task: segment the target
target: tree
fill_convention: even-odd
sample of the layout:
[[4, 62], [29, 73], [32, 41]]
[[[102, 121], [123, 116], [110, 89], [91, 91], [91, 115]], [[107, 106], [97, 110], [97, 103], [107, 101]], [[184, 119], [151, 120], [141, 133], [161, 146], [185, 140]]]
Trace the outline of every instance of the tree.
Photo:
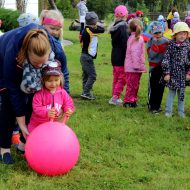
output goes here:
[[48, 1], [50, 5], [51, 9], [57, 9], [57, 8], [56, 4], [54, 0], [48, 0]]
[[0, 0], [0, 8], [3, 7], [4, 7], [5, 0]]
[[17, 10], [21, 12], [22, 13], [26, 12], [26, 8], [28, 1], [29, 0], [16, 0], [16, 4]]

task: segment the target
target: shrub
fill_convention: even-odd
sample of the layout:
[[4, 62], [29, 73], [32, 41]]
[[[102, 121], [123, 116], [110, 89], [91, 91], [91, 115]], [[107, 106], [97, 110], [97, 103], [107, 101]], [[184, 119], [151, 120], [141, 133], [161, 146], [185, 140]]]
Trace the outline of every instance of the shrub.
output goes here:
[[0, 18], [3, 22], [3, 24], [1, 28], [2, 31], [5, 32], [6, 32], [14, 28], [18, 27], [17, 17], [18, 18], [20, 14], [20, 12], [19, 11], [15, 11], [8, 9], [0, 8]]

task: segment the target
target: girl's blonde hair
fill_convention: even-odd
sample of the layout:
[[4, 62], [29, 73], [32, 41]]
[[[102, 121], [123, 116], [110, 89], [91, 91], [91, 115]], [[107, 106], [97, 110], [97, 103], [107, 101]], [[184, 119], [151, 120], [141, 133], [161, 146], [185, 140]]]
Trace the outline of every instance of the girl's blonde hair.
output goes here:
[[[48, 81], [51, 76], [54, 76], [52, 75], [44, 75], [46, 76], [42, 76], [42, 82], [43, 88], [45, 86], [45, 82]], [[63, 86], [64, 82], [63, 77], [63, 75], [59, 75], [60, 79], [60, 86]]]
[[[64, 18], [62, 14], [59, 10], [42, 10], [42, 11], [39, 18], [39, 24], [42, 25], [43, 25], [43, 22], [44, 18], [50, 18], [60, 21], [60, 22], [63, 27], [64, 19]], [[63, 41], [63, 28], [62, 26], [61, 31], [59, 38], [62, 43]]]
[[139, 40], [143, 27], [142, 23], [139, 19], [135, 18], [136, 19], [132, 19], [129, 24], [129, 28], [131, 32], [135, 32], [136, 41], [137, 40]]
[[32, 53], [38, 56], [43, 56], [47, 54], [50, 54], [51, 50], [51, 48], [48, 37], [45, 31], [41, 29], [32, 29], [34, 30], [30, 30], [26, 35], [22, 43], [22, 45], [20, 49], [18, 54], [17, 59], [18, 64], [22, 65], [25, 59], [27, 58], [28, 54]]

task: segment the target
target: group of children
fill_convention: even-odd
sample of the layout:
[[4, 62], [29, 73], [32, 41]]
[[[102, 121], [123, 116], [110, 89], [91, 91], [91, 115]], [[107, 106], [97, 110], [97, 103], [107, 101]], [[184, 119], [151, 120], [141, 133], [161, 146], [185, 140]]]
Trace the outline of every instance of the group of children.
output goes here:
[[[149, 29], [152, 36], [146, 44], [149, 64], [148, 104], [148, 110], [152, 113], [156, 114], [162, 111], [161, 104], [165, 86], [169, 88], [169, 92], [167, 100], [165, 116], [172, 117], [174, 97], [177, 91], [178, 95], [178, 115], [185, 118], [184, 103], [185, 86], [189, 85], [190, 73], [189, 67], [190, 63], [189, 55], [190, 51], [190, 45], [189, 38], [190, 30], [187, 24], [178, 20], [179, 16], [178, 12], [175, 11], [171, 23], [173, 23], [172, 28], [172, 40], [169, 40], [162, 35], [166, 28], [166, 24], [162, 15], [159, 16], [157, 21], [152, 22]], [[116, 7], [114, 12], [115, 18], [114, 24], [110, 27], [109, 32], [111, 36], [112, 47], [111, 58], [113, 69], [112, 94], [109, 104], [127, 107], [137, 107], [138, 98], [137, 94], [139, 89], [140, 81], [142, 74], [146, 72], [145, 63], [145, 44], [142, 36], [143, 26], [141, 18], [132, 18], [127, 22], [128, 12], [126, 6], [120, 5]], [[92, 80], [95, 81], [95, 77], [89, 76], [94, 72], [94, 64], [93, 67], [93, 72], [89, 70], [92, 65], [90, 61], [88, 62], [81, 61], [83, 69], [83, 92], [81, 96], [84, 98], [91, 99], [95, 99], [94, 97], [90, 98], [90, 91], [92, 90], [93, 84]], [[83, 37], [82, 42], [84, 43], [86, 30], [90, 27], [96, 27], [95, 23], [91, 26], [87, 25], [83, 33]], [[93, 57], [89, 51], [85, 51], [82, 49], [82, 57], [86, 56]], [[88, 84], [87, 81], [91, 81], [91, 85], [86, 92], [84, 86]], [[126, 91], [122, 102], [121, 95], [125, 86], [126, 86]], [[88, 43], [88, 50], [90, 50], [90, 43]], [[84, 95], [87, 91], [89, 96]], [[92, 36], [97, 34], [92, 32]], [[85, 72], [84, 67], [88, 67]], [[173, 19], [178, 21], [174, 23]], [[87, 73], [88, 70], [91, 73]]]
[[[173, 103], [176, 92], [178, 93], [178, 115], [181, 117], [185, 117], [184, 108], [184, 98], [185, 86], [189, 84], [190, 73], [189, 70], [190, 58], [189, 60], [190, 47], [189, 38], [190, 30], [187, 24], [184, 22], [177, 21], [173, 27], [172, 40], [170, 41], [162, 36], [165, 29], [165, 24], [160, 21], [162, 19], [160, 15], [158, 21], [155, 21], [150, 24], [150, 32], [152, 36], [147, 43], [147, 49], [149, 65], [149, 75], [148, 98], [148, 108], [151, 113], [159, 113], [161, 110], [161, 103], [165, 86], [169, 87], [169, 94], [167, 100], [166, 111], [165, 115], [168, 117], [172, 116]], [[126, 54], [120, 56], [124, 49], [113, 42], [119, 41], [124, 37], [118, 35], [118, 39], [115, 39], [116, 32], [119, 32], [119, 26], [117, 27], [117, 31], [110, 31], [112, 40], [112, 56], [117, 56], [113, 54], [115, 47], [120, 53], [116, 52], [118, 57], [123, 58], [121, 62], [115, 65], [112, 58], [113, 74], [112, 97], [109, 102], [110, 104], [119, 105], [123, 105], [120, 96], [126, 84], [126, 92], [123, 104], [124, 107], [136, 107], [138, 99], [137, 95], [139, 87], [141, 74], [146, 72], [145, 65], [145, 56], [144, 43], [142, 38], [140, 35], [143, 29], [141, 21], [138, 19], [132, 19], [129, 23], [129, 32], [126, 25], [125, 31], [131, 33], [129, 38], [125, 41], [127, 45]], [[116, 21], [115, 22], [114, 27], [118, 24], [118, 20], [125, 20], [127, 16], [127, 12], [124, 7], [120, 5], [115, 10]], [[178, 16], [177, 12], [174, 13], [174, 18]], [[116, 69], [120, 72], [115, 72]]]

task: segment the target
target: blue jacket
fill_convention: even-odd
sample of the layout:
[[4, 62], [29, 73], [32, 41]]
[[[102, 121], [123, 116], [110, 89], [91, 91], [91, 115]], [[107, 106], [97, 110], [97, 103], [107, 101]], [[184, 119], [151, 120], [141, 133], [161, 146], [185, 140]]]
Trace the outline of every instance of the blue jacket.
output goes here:
[[[0, 89], [6, 88], [10, 96], [11, 102], [13, 106], [13, 108], [17, 117], [26, 115], [25, 114], [26, 109], [25, 104], [25, 96], [26, 96], [20, 89], [20, 84], [22, 80], [23, 69], [22, 71], [22, 69], [18, 67], [16, 59], [17, 55], [22, 44], [24, 38], [28, 31], [35, 28], [43, 28], [42, 26], [38, 25], [32, 23], [24, 27], [14, 29], [5, 33], [4, 35], [0, 36]], [[54, 37], [53, 37], [47, 32], [52, 49], [52, 50], [55, 54], [55, 59], [58, 59], [61, 63], [62, 67], [62, 71], [64, 75], [64, 78], [65, 82], [64, 87], [67, 92], [69, 92], [69, 75], [67, 67], [66, 57], [61, 46]]]

